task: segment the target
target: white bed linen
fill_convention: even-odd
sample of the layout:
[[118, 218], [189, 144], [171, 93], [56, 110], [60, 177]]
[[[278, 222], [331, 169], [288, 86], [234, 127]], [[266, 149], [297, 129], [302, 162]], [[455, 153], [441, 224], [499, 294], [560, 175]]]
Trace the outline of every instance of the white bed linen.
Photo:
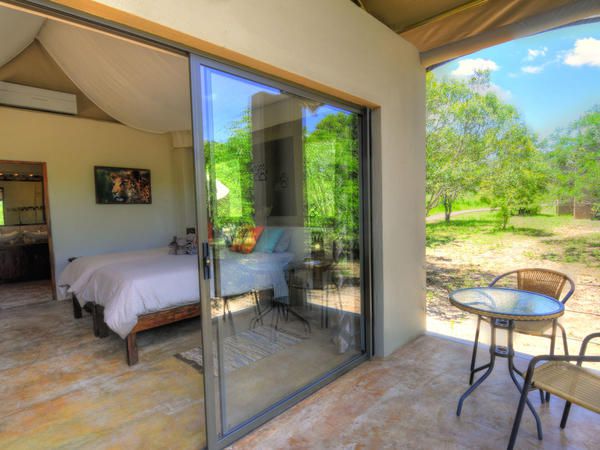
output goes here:
[[84, 287], [94, 272], [103, 267], [118, 263], [129, 261], [141, 260], [162, 254], [168, 254], [168, 247], [146, 250], [125, 252], [104, 254], [80, 257], [68, 264], [61, 274], [58, 281], [58, 285], [62, 292], [63, 296], [69, 293], [76, 293]]
[[[197, 302], [200, 298], [198, 280], [197, 255], [169, 255], [166, 250], [162, 250], [129, 257], [120, 255], [107, 265], [105, 259], [93, 259], [88, 267], [78, 268], [77, 273], [86, 278], [83, 282], [78, 279], [74, 281], [75, 289], [71, 286], [69, 291], [75, 293], [81, 304], [92, 302], [104, 306], [104, 320], [109, 327], [124, 339], [136, 324], [139, 315], [186, 304]], [[286, 297], [288, 293], [283, 268], [294, 258], [292, 253], [260, 253], [242, 254], [226, 251], [220, 255], [219, 266], [221, 277], [221, 297], [244, 293], [254, 289], [273, 288], [277, 297]], [[88, 257], [83, 257], [79, 265], [86, 266], [85, 261]]]

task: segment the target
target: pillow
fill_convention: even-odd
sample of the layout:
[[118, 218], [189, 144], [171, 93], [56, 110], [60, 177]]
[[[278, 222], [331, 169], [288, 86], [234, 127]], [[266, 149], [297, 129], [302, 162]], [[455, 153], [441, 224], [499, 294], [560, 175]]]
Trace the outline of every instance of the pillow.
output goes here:
[[232, 246], [230, 248], [231, 251], [242, 253], [251, 253], [254, 249], [264, 229], [264, 226], [255, 227], [249, 226], [243, 226], [239, 227], [233, 240]]
[[174, 236], [173, 239], [169, 245], [169, 254], [174, 255], [196, 255], [198, 251], [197, 246], [197, 242], [195, 233], [190, 233], [184, 237], [180, 237]]
[[273, 253], [277, 244], [284, 233], [284, 230], [281, 228], [269, 228], [264, 230], [254, 250], [255, 252]]
[[274, 249], [275, 254], [276, 253], [282, 253], [287, 251], [290, 246], [291, 242], [291, 233], [289, 230], [285, 230], [282, 236], [277, 243]]

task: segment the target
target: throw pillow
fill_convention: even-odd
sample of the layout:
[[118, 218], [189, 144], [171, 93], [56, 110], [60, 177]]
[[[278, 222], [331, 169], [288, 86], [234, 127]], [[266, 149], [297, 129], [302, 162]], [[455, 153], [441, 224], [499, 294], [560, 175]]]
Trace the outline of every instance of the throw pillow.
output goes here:
[[264, 229], [263, 226], [256, 227], [248, 226], [241, 226], [237, 231], [232, 244], [230, 248], [231, 251], [242, 253], [251, 253], [254, 249], [258, 240]]
[[277, 243], [274, 250], [275, 253], [282, 253], [287, 251], [290, 246], [291, 242], [291, 233], [289, 230], [285, 230], [282, 236]]
[[284, 230], [281, 228], [266, 228], [263, 232], [254, 250], [254, 251], [258, 252], [269, 253], [273, 253], [277, 244], [284, 233]]

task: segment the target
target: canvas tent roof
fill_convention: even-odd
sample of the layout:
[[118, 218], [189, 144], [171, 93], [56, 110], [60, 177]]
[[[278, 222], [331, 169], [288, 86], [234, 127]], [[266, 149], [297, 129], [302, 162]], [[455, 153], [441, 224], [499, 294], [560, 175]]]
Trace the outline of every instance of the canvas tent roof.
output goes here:
[[188, 62], [185, 57], [140, 45], [133, 45], [128, 41], [78, 26], [44, 18], [0, 6], [0, 68], [14, 59], [37, 40], [54, 61], [79, 90], [105, 113], [119, 122], [136, 129], [159, 133], [191, 129], [191, 115]]
[[[0, 69], [20, 55], [37, 41], [47, 55], [87, 99], [89, 117], [112, 119], [134, 128], [157, 133], [191, 130], [191, 122], [188, 63], [185, 57], [142, 45], [132, 45], [129, 41], [94, 30], [0, 6]], [[428, 67], [509, 40], [593, 17], [600, 17], [600, 0], [352, 0], [416, 46], [421, 53], [422, 64]]]
[[596, 0], [351, 0], [360, 6], [418, 48], [420, 52], [423, 65], [427, 67], [495, 45], [524, 36], [533, 34], [593, 17], [600, 17], [600, 1]]

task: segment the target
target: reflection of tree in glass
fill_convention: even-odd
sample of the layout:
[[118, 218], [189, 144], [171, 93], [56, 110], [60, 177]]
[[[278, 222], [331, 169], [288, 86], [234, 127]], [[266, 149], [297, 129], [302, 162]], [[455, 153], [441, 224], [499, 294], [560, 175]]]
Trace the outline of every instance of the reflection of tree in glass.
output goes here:
[[[344, 246], [349, 249], [357, 245], [359, 228], [359, 159], [356, 116], [340, 112], [323, 118], [310, 133], [305, 131], [304, 141], [305, 205], [305, 226], [324, 229], [328, 243], [334, 240], [345, 241]], [[249, 110], [240, 119], [231, 124], [228, 139], [224, 142], [212, 141], [205, 144], [207, 175], [209, 182], [211, 217], [215, 230], [243, 224], [254, 224], [254, 187], [251, 118]], [[217, 200], [217, 180], [229, 189], [228, 195]]]
[[305, 226], [325, 229], [325, 240], [329, 242], [337, 240], [350, 250], [357, 245], [359, 228], [359, 153], [356, 115], [339, 112], [325, 117], [318, 123], [312, 133], [305, 132], [304, 164], [305, 168], [305, 201], [306, 213]]
[[[248, 110], [241, 118], [230, 125], [229, 132], [229, 138], [224, 142], [211, 141], [205, 144], [207, 167], [207, 175], [210, 187], [209, 194], [212, 221], [216, 230], [227, 226], [254, 223], [254, 207], [253, 196], [254, 182], [251, 168], [253, 156], [252, 147], [250, 112]], [[229, 191], [225, 197], [217, 200], [217, 181], [223, 184]]]

